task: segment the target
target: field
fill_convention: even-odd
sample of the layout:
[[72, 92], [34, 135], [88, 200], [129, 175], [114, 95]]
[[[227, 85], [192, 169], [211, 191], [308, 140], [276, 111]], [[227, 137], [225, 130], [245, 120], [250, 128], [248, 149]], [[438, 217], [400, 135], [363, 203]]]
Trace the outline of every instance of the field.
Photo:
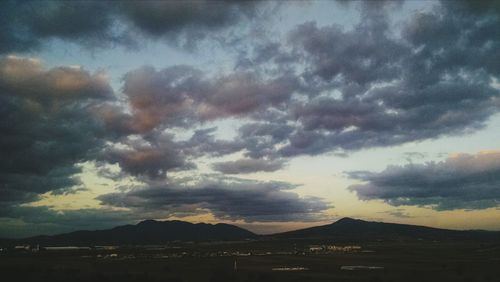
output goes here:
[[[75, 251], [3, 252], [0, 256], [0, 273], [3, 281], [118, 281], [123, 282], [134, 281], [345, 281], [499, 281], [500, 273], [500, 244], [472, 242], [459, 243], [425, 242], [381, 242], [360, 244], [363, 251], [352, 252], [304, 253], [308, 246], [326, 242], [290, 241], [278, 241], [274, 242], [248, 242], [170, 245], [166, 247], [146, 248], [130, 247], [108, 250]], [[380, 268], [372, 269], [342, 270], [341, 266], [374, 266]], [[292, 272], [285, 269], [294, 267], [299, 268]], [[272, 270], [278, 268], [282, 271]]]

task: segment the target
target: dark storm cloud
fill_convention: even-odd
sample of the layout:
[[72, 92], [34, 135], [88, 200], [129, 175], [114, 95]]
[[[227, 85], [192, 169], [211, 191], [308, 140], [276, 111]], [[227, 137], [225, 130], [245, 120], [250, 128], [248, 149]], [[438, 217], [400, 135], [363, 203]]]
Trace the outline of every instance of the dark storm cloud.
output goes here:
[[210, 211], [219, 219], [242, 219], [249, 222], [254, 221], [278, 221], [299, 220], [303, 221], [317, 219], [330, 205], [318, 198], [309, 197], [309, 198], [300, 197], [295, 193], [287, 191], [297, 186], [282, 182], [263, 182], [231, 178], [219, 178], [214, 179], [202, 177], [203, 178], [183, 180], [184, 183], [193, 182], [195, 184], [183, 184], [172, 181], [168, 183], [151, 183], [143, 187], [138, 187], [124, 192], [107, 194], [97, 197], [103, 204], [118, 207], [130, 208], [138, 212], [161, 211], [175, 215], [183, 214], [187, 205], [191, 214], [196, 211], [203, 213]]
[[91, 208], [72, 210], [59, 211], [44, 207], [18, 206], [14, 207], [6, 206], [0, 206], [0, 221], [1, 225], [0, 232], [0, 237], [5, 238], [15, 238], [33, 236], [45, 234], [55, 234], [80, 230], [91, 230], [111, 228], [120, 225], [132, 223], [141, 219], [130, 212], [99, 208], [100, 209]]
[[118, 11], [120, 17], [127, 23], [131, 23], [133, 27], [154, 38], [165, 37], [169, 40], [185, 48], [191, 49], [196, 46], [197, 41], [206, 38], [208, 34], [213, 34], [237, 23], [254, 18], [258, 15], [258, 6], [261, 5], [260, 1], [221, 1], [201, 0], [199, 1], [155, 1], [137, 2], [131, 1], [120, 3]]
[[114, 22], [112, 9], [109, 3], [94, 1], [3, 1], [0, 5], [0, 14], [3, 28], [0, 32], [0, 38], [3, 43], [0, 52], [18, 52], [29, 51], [40, 48], [46, 41], [55, 38], [81, 43], [87, 46], [103, 47], [111, 44], [120, 43], [130, 44], [130, 39], [126, 38], [125, 34], [114, 34], [111, 30]]
[[40, 44], [38, 39], [33, 37], [29, 33], [23, 32], [24, 21], [20, 17], [23, 11], [17, 10], [18, 7], [16, 2], [12, 1], [2, 1], [0, 4], [0, 25], [3, 27], [0, 30], [0, 42], [3, 42], [0, 46], [0, 54], [9, 52], [18, 51], [20, 52], [27, 51], [36, 47]]
[[80, 181], [74, 175], [82, 171], [73, 165], [68, 165], [64, 167], [61, 165], [52, 165], [44, 163], [38, 160], [36, 164], [46, 166], [41, 169], [49, 170], [47, 173], [39, 174], [22, 171], [22, 168], [18, 168], [18, 172], [9, 172], [8, 170], [0, 174], [0, 179], [2, 182], [2, 188], [0, 191], [0, 203], [7, 205], [34, 201], [39, 199], [39, 195], [49, 191], [55, 194], [76, 192], [74, 186], [80, 185]]
[[152, 39], [165, 38], [169, 43], [190, 48], [194, 48], [199, 40], [204, 39], [207, 33], [220, 31], [233, 25], [238, 22], [255, 18], [258, 14], [259, 1], [218, 1], [200, 0], [198, 1], [125, 1], [119, 2], [91, 1], [3, 1], [0, 5], [0, 20], [2, 27], [0, 34], [0, 40], [3, 44], [0, 48], [0, 52], [21, 52], [36, 49], [52, 38], [60, 39], [83, 44], [88, 47], [106, 47], [120, 45], [136, 48], [145, 38]]
[[285, 164], [283, 160], [276, 160], [254, 159], [240, 159], [235, 161], [219, 162], [212, 165], [213, 169], [222, 173], [227, 174], [240, 174], [260, 172], [270, 172], [282, 169]]
[[40, 194], [48, 192], [57, 193], [65, 193], [73, 191], [80, 182], [75, 175], [82, 170], [76, 164], [93, 158], [103, 143], [101, 139], [104, 133], [98, 120], [94, 119], [88, 110], [94, 102], [109, 100], [113, 93], [102, 74], [90, 74], [83, 69], [59, 67], [47, 70], [36, 60], [9, 56], [0, 59], [0, 130], [2, 137], [0, 141], [0, 195], [0, 202], [12, 204], [36, 200]]
[[53, 210], [45, 206], [41, 207], [25, 206], [20, 207], [4, 207], [0, 208], [2, 215], [6, 215], [9, 217], [21, 220], [25, 223], [34, 223], [32, 224], [48, 223], [64, 225], [69, 225], [73, 228], [80, 226], [87, 226], [93, 228], [92, 224], [97, 224], [97, 221], [101, 221], [105, 226], [113, 226], [113, 221], [127, 218], [129, 220], [133, 216], [129, 213], [122, 211], [116, 211], [105, 209], [86, 209], [59, 211]]
[[45, 40], [55, 38], [71, 41], [92, 47], [105, 47], [116, 44], [131, 44], [132, 40], [126, 33], [118, 34], [112, 31], [113, 26], [115, 23], [114, 12], [111, 5], [103, 1], [48, 1], [44, 2], [36, 1], [22, 1], [25, 3], [17, 3], [16, 11], [20, 10], [23, 12], [18, 23], [28, 33], [41, 43]]
[[169, 32], [185, 28], [194, 27], [205, 29], [215, 29], [227, 26], [239, 20], [243, 16], [251, 17], [255, 11], [256, 1], [211, 1], [201, 0], [199, 1], [158, 1], [136, 2], [133, 1], [123, 2], [120, 7], [125, 15], [140, 28], [145, 31], [154, 35], [162, 35]]
[[390, 166], [380, 173], [361, 171], [348, 173], [351, 178], [365, 181], [365, 184], [358, 184], [350, 186], [348, 190], [355, 191], [360, 199], [365, 200], [379, 199], [396, 206], [403, 205], [430, 206], [437, 210], [470, 209], [481, 209], [498, 206], [500, 202], [500, 152], [485, 152], [475, 155], [461, 154], [453, 156], [441, 162], [432, 162], [424, 164], [410, 164], [403, 166]]

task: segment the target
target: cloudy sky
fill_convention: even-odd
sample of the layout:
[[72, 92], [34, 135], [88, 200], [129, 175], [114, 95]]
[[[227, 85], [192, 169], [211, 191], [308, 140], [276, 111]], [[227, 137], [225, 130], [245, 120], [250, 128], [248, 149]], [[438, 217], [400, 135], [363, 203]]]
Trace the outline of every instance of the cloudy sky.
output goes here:
[[498, 2], [434, 1], [199, 1], [174, 2], [79, 2], [1, 1], [0, 11], [0, 237], [17, 237], [65, 232], [80, 229], [100, 229], [147, 219], [179, 219], [194, 222], [228, 222], [263, 234], [328, 223], [345, 216], [366, 219], [460, 229], [500, 229], [500, 6]]

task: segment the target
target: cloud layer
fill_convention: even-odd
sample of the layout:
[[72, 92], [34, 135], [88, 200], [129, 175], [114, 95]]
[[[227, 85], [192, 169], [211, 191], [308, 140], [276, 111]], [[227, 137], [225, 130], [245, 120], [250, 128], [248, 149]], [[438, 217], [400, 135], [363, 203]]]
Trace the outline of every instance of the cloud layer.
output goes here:
[[295, 185], [282, 182], [262, 182], [235, 178], [203, 177], [199, 179], [187, 179], [177, 180], [173, 179], [166, 183], [151, 183], [143, 187], [134, 187], [124, 192], [107, 194], [97, 197], [103, 204], [118, 207], [124, 207], [141, 212], [149, 212], [153, 211], [170, 215], [182, 216], [210, 212], [220, 219], [228, 219], [232, 220], [241, 219], [249, 222], [258, 221], [291, 221], [298, 220], [302, 221], [317, 220], [325, 210], [331, 207], [325, 201], [314, 197], [300, 197], [296, 194], [287, 190], [294, 189]]
[[270, 161], [261, 159], [238, 159], [240, 160], [233, 161], [214, 163], [213, 167], [215, 170], [225, 174], [240, 174], [244, 173], [265, 172], [270, 172], [278, 170], [283, 168], [284, 162], [280, 160], [274, 160]]
[[404, 205], [429, 206], [437, 210], [470, 209], [480, 209], [496, 207], [500, 204], [500, 152], [483, 152], [475, 155], [463, 154], [454, 155], [441, 162], [432, 162], [424, 164], [410, 164], [403, 166], [390, 166], [380, 173], [376, 173], [364, 171], [350, 172], [349, 177], [366, 182], [365, 184], [350, 185], [349, 190], [355, 191], [360, 199], [366, 200], [379, 199], [396, 206]]

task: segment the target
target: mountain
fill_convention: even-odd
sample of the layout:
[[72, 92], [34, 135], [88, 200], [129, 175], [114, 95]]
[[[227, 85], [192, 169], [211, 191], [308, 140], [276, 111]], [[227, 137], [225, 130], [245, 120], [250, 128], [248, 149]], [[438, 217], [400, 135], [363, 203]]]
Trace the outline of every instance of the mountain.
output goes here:
[[471, 230], [459, 231], [412, 225], [367, 221], [349, 218], [343, 218], [331, 224], [264, 236], [260, 236], [242, 228], [232, 225], [219, 223], [214, 225], [202, 223], [195, 224], [181, 221], [164, 221], [146, 220], [134, 225], [125, 225], [106, 230], [86, 231], [80, 231], [50, 236], [39, 236], [15, 240], [0, 240], [0, 245], [10, 245], [27, 243], [47, 246], [74, 245], [78, 246], [101, 245], [124, 245], [128, 244], [141, 245], [161, 244], [171, 241], [224, 241], [262, 238], [263, 239], [332, 239], [338, 242], [343, 241], [348, 242], [406, 240], [436, 240], [440, 241], [453, 240], [491, 240], [500, 241], [500, 232], [491, 231]]
[[38, 244], [54, 246], [59, 245], [112, 245], [135, 244], [140, 245], [159, 244], [171, 241], [215, 241], [238, 240], [253, 238], [257, 237], [257, 235], [245, 229], [232, 225], [219, 223], [214, 225], [202, 223], [195, 224], [182, 221], [164, 221], [146, 220], [134, 225], [129, 225], [119, 226], [111, 229], [90, 231], [80, 231], [50, 236], [39, 236], [16, 240], [12, 240], [17, 244], [22, 243]]
[[475, 230], [467, 230], [463, 231], [443, 229], [412, 225], [367, 221], [349, 218], [343, 218], [331, 224], [292, 231], [272, 235], [272, 237], [280, 239], [287, 238], [287, 239], [298, 238], [330, 238], [338, 240], [353, 241], [399, 240], [412, 239], [420, 240], [496, 240], [500, 241], [500, 232]]

